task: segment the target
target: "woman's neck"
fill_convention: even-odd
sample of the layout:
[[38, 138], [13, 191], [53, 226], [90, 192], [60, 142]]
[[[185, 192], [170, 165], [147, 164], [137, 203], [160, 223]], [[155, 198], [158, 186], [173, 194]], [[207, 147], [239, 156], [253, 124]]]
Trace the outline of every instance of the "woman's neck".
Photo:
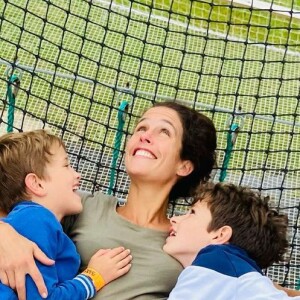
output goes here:
[[167, 217], [168, 199], [169, 189], [163, 188], [153, 187], [153, 185], [147, 186], [148, 185], [139, 186], [131, 184], [128, 195], [127, 200], [125, 205], [118, 208], [117, 211], [121, 216], [134, 223], [141, 226], [154, 229], [166, 231], [170, 228], [170, 223]]

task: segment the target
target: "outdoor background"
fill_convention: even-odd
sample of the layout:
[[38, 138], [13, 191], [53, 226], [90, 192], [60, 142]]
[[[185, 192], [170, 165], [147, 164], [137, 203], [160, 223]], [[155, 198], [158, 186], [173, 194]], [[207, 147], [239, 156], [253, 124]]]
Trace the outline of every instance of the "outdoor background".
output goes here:
[[[34, 0], [6, 0], [0, 2], [0, 131], [4, 133], [12, 126], [14, 131], [46, 128], [64, 138], [73, 164], [82, 174], [82, 189], [92, 191], [100, 189], [125, 200], [129, 180], [124, 172], [123, 157], [124, 144], [141, 113], [156, 101], [175, 100], [201, 111], [213, 120], [218, 131], [218, 166], [212, 175], [214, 180], [218, 182], [225, 153], [227, 136], [230, 132], [227, 121], [240, 122], [239, 116], [244, 117], [244, 124], [240, 131], [228, 165], [226, 181], [250, 186], [271, 197], [275, 206], [288, 214], [290, 219], [290, 247], [286, 263], [270, 268], [267, 273], [276, 281], [295, 288], [300, 277], [300, 241], [299, 237], [300, 191], [300, 105], [300, 0], [280, 1], [196, 1], [180, 0], [176, 1]], [[12, 104], [9, 90], [15, 88], [9, 82], [14, 78], [20, 79], [20, 89]], [[185, 209], [178, 204], [174, 210], [179, 213]], [[243, 111], [237, 113], [239, 105]]]

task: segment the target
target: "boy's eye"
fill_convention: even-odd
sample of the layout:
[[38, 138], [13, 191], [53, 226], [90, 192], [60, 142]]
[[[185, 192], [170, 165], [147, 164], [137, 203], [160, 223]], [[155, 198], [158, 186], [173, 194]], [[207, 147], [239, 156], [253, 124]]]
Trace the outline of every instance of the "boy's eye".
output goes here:
[[192, 208], [189, 210], [189, 214], [195, 214], [195, 210]]

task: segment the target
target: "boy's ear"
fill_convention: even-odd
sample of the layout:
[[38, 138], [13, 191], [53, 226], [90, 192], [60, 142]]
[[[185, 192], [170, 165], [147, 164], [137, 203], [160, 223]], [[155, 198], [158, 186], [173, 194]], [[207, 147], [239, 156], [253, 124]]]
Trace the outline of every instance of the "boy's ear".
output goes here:
[[25, 180], [25, 184], [26, 188], [30, 194], [38, 196], [43, 196], [46, 194], [46, 190], [44, 188], [42, 180], [35, 174], [34, 173], [30, 173], [26, 175]]
[[182, 161], [177, 171], [177, 175], [180, 176], [184, 177], [185, 176], [189, 175], [194, 170], [194, 166], [192, 162], [189, 160], [186, 160]]
[[222, 227], [215, 231], [215, 234], [212, 241], [212, 244], [224, 244], [228, 243], [230, 239], [232, 236], [232, 229], [230, 226], [226, 225]]

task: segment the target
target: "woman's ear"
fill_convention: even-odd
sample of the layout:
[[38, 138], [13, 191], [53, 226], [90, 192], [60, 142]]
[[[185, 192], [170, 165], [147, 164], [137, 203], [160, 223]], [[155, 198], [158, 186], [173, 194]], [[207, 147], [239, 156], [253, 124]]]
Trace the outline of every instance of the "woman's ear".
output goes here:
[[226, 225], [222, 227], [215, 231], [215, 234], [212, 240], [212, 244], [224, 244], [228, 243], [232, 236], [232, 229], [230, 226]]
[[183, 177], [188, 176], [194, 169], [193, 163], [189, 160], [184, 160], [186, 161], [182, 161], [177, 171], [177, 175]]
[[46, 192], [45, 188], [44, 190], [43, 182], [37, 175], [33, 173], [30, 173], [26, 175], [25, 180], [25, 184], [26, 188], [30, 195], [43, 196], [45, 196]]

